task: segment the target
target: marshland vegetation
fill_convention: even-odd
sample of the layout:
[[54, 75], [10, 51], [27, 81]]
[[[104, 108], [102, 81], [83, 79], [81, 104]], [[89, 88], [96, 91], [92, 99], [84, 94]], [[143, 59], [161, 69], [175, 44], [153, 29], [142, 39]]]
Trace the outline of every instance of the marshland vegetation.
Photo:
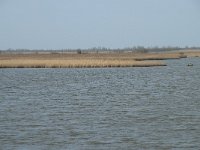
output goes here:
[[188, 57], [200, 57], [200, 51], [196, 50], [171, 51], [163, 52], [133, 52], [127, 51], [119, 52], [117, 51], [113, 52], [107, 51], [109, 52], [83, 52], [80, 50], [74, 53], [70, 52], [47, 52], [43, 51], [33, 52], [14, 53], [4, 52], [0, 54], [0, 68], [84, 68], [107, 67], [142, 67], [163, 66], [167, 65], [160, 60], [171, 59], [178, 59]]

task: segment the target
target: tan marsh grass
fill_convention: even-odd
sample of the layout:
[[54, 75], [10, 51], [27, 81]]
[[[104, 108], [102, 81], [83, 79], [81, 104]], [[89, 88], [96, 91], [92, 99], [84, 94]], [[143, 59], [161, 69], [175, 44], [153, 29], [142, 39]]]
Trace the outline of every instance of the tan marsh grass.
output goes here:
[[160, 66], [164, 66], [165, 64], [161, 62], [155, 61], [143, 61], [125, 60], [96, 60], [92, 59], [88, 60], [76, 60], [78, 59], [72, 60], [26, 60], [14, 59], [12, 60], [1, 60], [0, 63], [0, 68], [81, 68], [85, 67], [89, 68], [93, 67], [141, 67]]
[[186, 57], [199, 57], [200, 55], [200, 51], [177, 51], [175, 52], [150, 53], [135, 53], [131, 52], [125, 53], [116, 53], [118, 52], [110, 53], [88, 53], [84, 54], [66, 53], [43, 53], [45, 52], [38, 53], [20, 54], [4, 53], [6, 54], [1, 53], [0, 56], [0, 67], [3, 68], [53, 68], [51, 67], [58, 68], [65, 68], [96, 67], [144, 67], [159, 66], [163, 66], [167, 64], [156, 60], [174, 59], [178, 59]]

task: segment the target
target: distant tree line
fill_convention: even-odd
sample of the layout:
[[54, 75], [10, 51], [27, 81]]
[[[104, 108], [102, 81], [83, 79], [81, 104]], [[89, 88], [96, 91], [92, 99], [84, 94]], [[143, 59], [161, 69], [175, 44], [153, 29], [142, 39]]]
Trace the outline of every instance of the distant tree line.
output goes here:
[[109, 53], [116, 52], [120, 53], [125, 52], [139, 52], [143, 53], [152, 52], [162, 52], [167, 51], [182, 50], [191, 49], [198, 50], [196, 49], [200, 50], [200, 47], [188, 47], [190, 46], [180, 47], [177, 46], [173, 47], [174, 46], [160, 47], [157, 46], [153, 47], [135, 46], [131, 47], [123, 48], [114, 49], [103, 47], [95, 47], [87, 49], [12, 49], [10, 48], [6, 50], [0, 50], [0, 53], [37, 53], [41, 52], [58, 53], [75, 53], [79, 54], [86, 53], [96, 53], [107, 52]]

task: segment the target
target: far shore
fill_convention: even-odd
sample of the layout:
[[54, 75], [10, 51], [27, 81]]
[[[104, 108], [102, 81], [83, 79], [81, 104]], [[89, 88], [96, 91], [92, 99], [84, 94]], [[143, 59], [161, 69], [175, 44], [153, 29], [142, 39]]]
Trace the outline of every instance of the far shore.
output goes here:
[[168, 65], [161, 60], [172, 59], [179, 59], [189, 57], [200, 57], [200, 50], [182, 50], [184, 51], [162, 52], [157, 53], [155, 52], [142, 53], [138, 52], [120, 52], [105, 53], [107, 52], [101, 53], [91, 53], [93, 52], [87, 53], [47, 53], [43, 52], [31, 53], [0, 53], [0, 68], [88, 68], [111, 67], [145, 67], [164, 66]]

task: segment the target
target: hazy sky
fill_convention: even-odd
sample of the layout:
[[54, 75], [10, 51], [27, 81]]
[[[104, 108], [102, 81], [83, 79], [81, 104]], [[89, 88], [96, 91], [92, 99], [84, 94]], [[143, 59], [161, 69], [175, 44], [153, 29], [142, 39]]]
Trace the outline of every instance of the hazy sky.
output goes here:
[[148, 46], [200, 46], [200, 0], [0, 0], [0, 49], [16, 48], [43, 49], [79, 48], [88, 48], [102, 46], [110, 48], [117, 48], [130, 47], [139, 45]]

